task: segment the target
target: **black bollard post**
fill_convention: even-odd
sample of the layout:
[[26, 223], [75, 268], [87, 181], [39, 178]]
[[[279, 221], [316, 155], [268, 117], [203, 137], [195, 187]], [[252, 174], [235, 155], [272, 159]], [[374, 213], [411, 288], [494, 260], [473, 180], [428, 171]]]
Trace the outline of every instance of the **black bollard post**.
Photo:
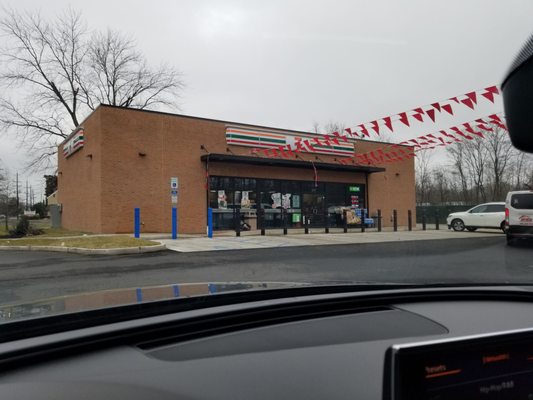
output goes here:
[[439, 214], [437, 210], [435, 214], [436, 226], [436, 230], [439, 230]]
[[422, 228], [424, 232], [426, 229], [426, 216], [425, 211], [426, 210], [422, 211]]
[[328, 234], [329, 232], [329, 214], [327, 208], [324, 208], [324, 221], [325, 233]]
[[346, 233], [348, 232], [347, 215], [347, 211], [345, 210], [343, 210], [343, 229], [344, 233]]
[[282, 215], [283, 233], [285, 235], [287, 235], [287, 213], [286, 209], [282, 208]]
[[239, 237], [240, 237], [241, 231], [241, 227], [240, 208], [235, 208], [234, 210], [235, 226], [236, 236]]
[[393, 229], [396, 233], [397, 229], [397, 211], [395, 208], [393, 211]]
[[362, 209], [361, 212], [361, 232], [364, 233], [365, 231], [365, 222], [366, 214], [364, 209]]
[[307, 215], [304, 215], [304, 232], [305, 234], [309, 234], [309, 219]]
[[381, 211], [379, 208], [377, 211], [378, 227], [378, 232], [381, 232], [382, 228], [382, 223], [381, 218], [382, 220]]
[[408, 210], [408, 230], [411, 231], [412, 231], [412, 211], [410, 210]]
[[260, 208], [259, 211], [258, 220], [260, 227], [261, 231], [261, 235], [264, 236], [265, 234], [265, 210], [262, 208]]

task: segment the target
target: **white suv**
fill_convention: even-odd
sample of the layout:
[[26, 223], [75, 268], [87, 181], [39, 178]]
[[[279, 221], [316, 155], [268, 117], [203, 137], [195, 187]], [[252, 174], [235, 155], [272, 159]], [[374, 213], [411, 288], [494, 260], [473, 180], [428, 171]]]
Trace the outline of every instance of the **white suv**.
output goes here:
[[522, 238], [533, 237], [533, 190], [529, 190], [527, 191], [517, 191], [509, 192], [506, 199], [505, 215], [507, 244], [512, 246], [517, 238]]
[[500, 229], [505, 232], [505, 202], [492, 202], [478, 205], [466, 211], [449, 214], [447, 218], [447, 224], [449, 229], [451, 228], [455, 231], [462, 231], [466, 228], [469, 231], [474, 231], [479, 228], [489, 228]]

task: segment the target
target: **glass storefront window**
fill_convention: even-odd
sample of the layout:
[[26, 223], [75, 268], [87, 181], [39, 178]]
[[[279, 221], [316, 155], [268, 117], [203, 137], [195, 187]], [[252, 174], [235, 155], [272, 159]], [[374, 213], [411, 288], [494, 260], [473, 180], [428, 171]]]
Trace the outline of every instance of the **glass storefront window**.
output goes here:
[[310, 219], [312, 226], [324, 226], [326, 217], [330, 227], [343, 227], [343, 210], [359, 208], [365, 208], [365, 185], [359, 184], [320, 182], [316, 185], [314, 181], [299, 181], [230, 177], [215, 177], [210, 177], [209, 207], [213, 208], [215, 229], [234, 229], [234, 208], [240, 208], [247, 224], [256, 229], [257, 225], [257, 209], [262, 208], [265, 212], [265, 228], [282, 228], [286, 222], [288, 228], [303, 228], [304, 218]]

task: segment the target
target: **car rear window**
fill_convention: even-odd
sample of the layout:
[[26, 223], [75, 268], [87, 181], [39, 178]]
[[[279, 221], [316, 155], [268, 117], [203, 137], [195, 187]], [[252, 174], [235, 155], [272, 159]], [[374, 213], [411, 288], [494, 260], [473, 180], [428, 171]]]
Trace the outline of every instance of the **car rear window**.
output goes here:
[[511, 206], [516, 209], [533, 209], [533, 193], [525, 193], [523, 194], [515, 194], [511, 196]]

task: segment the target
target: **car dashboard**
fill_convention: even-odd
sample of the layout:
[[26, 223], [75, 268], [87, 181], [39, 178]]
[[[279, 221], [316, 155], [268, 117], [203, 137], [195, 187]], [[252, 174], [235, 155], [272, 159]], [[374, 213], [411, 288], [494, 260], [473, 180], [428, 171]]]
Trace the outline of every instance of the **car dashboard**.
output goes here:
[[[66, 398], [253, 399], [362, 399], [533, 398], [533, 371], [528, 371], [530, 360], [515, 362], [518, 357], [533, 357], [533, 297], [527, 288], [462, 288], [456, 289], [399, 290], [325, 294], [267, 299], [184, 311], [6, 341], [0, 345], [0, 388], [3, 398]], [[489, 375], [479, 375], [478, 360], [491, 360]]]

